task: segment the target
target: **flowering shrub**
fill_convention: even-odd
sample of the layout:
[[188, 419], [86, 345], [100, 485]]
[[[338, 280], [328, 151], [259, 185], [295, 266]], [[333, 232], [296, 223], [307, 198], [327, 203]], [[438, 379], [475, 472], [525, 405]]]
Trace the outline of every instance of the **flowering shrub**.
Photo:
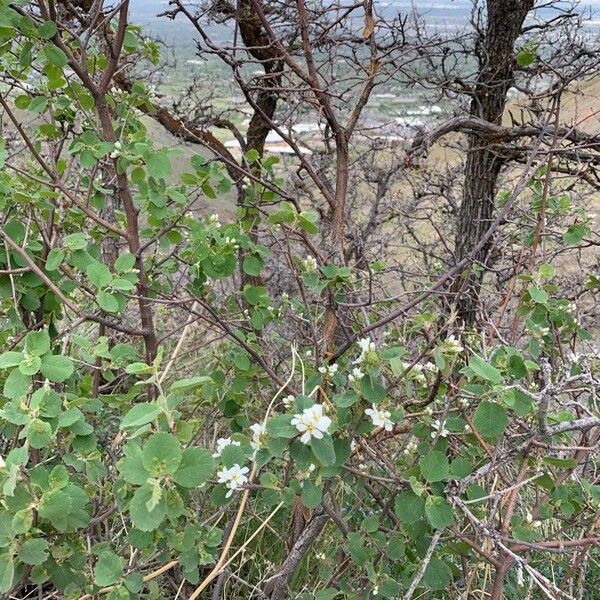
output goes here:
[[[387, 317], [395, 302], [386, 298], [332, 321], [335, 306], [353, 307], [378, 269], [351, 267], [306, 254], [319, 230], [316, 214], [279, 201], [267, 215], [242, 205], [234, 223], [192, 212], [198, 198], [214, 199], [232, 187], [222, 167], [197, 155], [176, 179], [172, 173], [172, 151], [154, 144], [138, 109], [151, 102], [150, 91], [139, 81], [127, 90], [109, 88], [117, 69], [97, 41], [80, 62], [78, 44], [47, 15], [30, 15], [0, 2], [1, 61], [21, 87], [3, 95], [2, 106], [27, 157], [4, 150], [0, 178], [4, 216], [0, 253], [3, 351], [0, 355], [0, 591], [9, 597], [111, 598], [199, 597], [209, 585], [218, 592], [229, 578], [233, 587], [222, 597], [318, 598], [449, 598], [490, 587], [493, 597], [523, 598], [529, 588], [556, 598], [595, 544], [600, 493], [594, 459], [600, 432], [598, 405], [600, 358], [577, 316], [577, 304], [561, 295], [554, 267], [546, 263], [522, 275], [513, 335], [466, 328], [441, 309], [433, 293], [399, 317]], [[272, 201], [276, 159], [261, 164], [263, 177], [243, 189], [255, 201]], [[131, 59], [156, 55], [151, 45], [129, 27], [122, 31], [122, 53]], [[277, 260], [285, 266], [289, 293], [281, 293], [264, 278]], [[15, 109], [32, 118], [31, 132], [21, 127]], [[329, 329], [336, 333], [329, 348], [320, 344]], [[572, 224], [566, 224], [567, 244], [576, 244]], [[596, 293], [599, 283], [591, 277], [586, 293]]]

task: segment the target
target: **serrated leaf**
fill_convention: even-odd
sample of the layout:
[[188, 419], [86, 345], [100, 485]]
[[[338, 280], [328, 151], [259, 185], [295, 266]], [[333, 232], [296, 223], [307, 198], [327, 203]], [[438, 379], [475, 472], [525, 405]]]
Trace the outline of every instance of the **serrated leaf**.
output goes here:
[[506, 410], [500, 405], [496, 403], [487, 401], [482, 401], [479, 405], [473, 417], [473, 422], [478, 433], [484, 438], [488, 440], [493, 440], [499, 437], [504, 431], [507, 425], [508, 421]]
[[18, 556], [21, 561], [29, 565], [39, 565], [45, 562], [48, 556], [48, 542], [41, 538], [33, 538], [24, 542], [20, 548]]
[[118, 470], [122, 477], [129, 483], [138, 485], [142, 485], [146, 483], [150, 475], [143, 465], [142, 458], [142, 450], [136, 443], [130, 443], [124, 446], [124, 457], [118, 463]]
[[104, 290], [100, 290], [97, 294], [96, 299], [97, 302], [100, 307], [107, 312], [112, 313], [117, 313], [119, 310], [119, 303], [116, 297], [112, 294]]
[[444, 498], [437, 496], [429, 496], [426, 501], [425, 506], [425, 512], [428, 520], [433, 528], [438, 529], [442, 529], [451, 526], [453, 522], [453, 511], [451, 506]]
[[503, 380], [502, 376], [499, 370], [477, 355], [473, 355], [470, 359], [468, 366], [476, 375], [496, 385], [502, 384]]
[[171, 434], [166, 432], [159, 432], [151, 436], [144, 445], [142, 455], [142, 462], [146, 470], [153, 476], [158, 476], [167, 474], [172, 475], [176, 472], [182, 460], [182, 453], [181, 446], [177, 439]]
[[132, 270], [135, 266], [136, 260], [134, 255], [130, 253], [122, 253], [116, 260], [114, 264], [115, 269], [120, 272]]
[[396, 496], [394, 507], [394, 511], [397, 517], [404, 523], [411, 524], [420, 520], [424, 515], [424, 511], [425, 503], [422, 498], [410, 491], [404, 491]]
[[0, 555], [0, 593], [8, 592], [12, 588], [14, 575], [14, 562], [12, 552], [6, 552]]
[[433, 557], [426, 569], [423, 576], [423, 583], [432, 590], [441, 590], [447, 588], [452, 580], [452, 573], [446, 563], [435, 557]]
[[91, 283], [99, 289], [108, 285], [112, 282], [113, 276], [108, 266], [98, 261], [92, 261], [86, 268], [86, 275]]
[[48, 45], [43, 48], [43, 52], [48, 62], [53, 65], [60, 68], [65, 67], [68, 63], [68, 58], [63, 50], [53, 45]]
[[153, 421], [161, 412], [159, 405], [148, 403], [139, 403], [129, 410], [121, 421], [120, 429], [122, 429], [142, 426]]
[[70, 358], [62, 355], [45, 355], [42, 359], [41, 371], [43, 376], [53, 382], [62, 382], [67, 380], [71, 376], [74, 371], [74, 366]]
[[28, 333], [25, 339], [25, 348], [28, 353], [37, 356], [41, 356], [50, 351], [50, 338], [48, 332], [44, 330], [39, 331], [32, 331]]
[[175, 382], [170, 386], [170, 392], [185, 390], [193, 389], [200, 386], [212, 381], [212, 378], [208, 376], [197, 376], [195, 377], [182, 379]]
[[309, 509], [315, 509], [321, 503], [322, 499], [322, 495], [323, 491], [322, 486], [318, 486], [313, 482], [309, 480], [305, 480], [303, 484], [301, 495], [301, 499], [304, 506]]
[[0, 355], [0, 369], [4, 369], [12, 367], [17, 366], [22, 362], [23, 357], [22, 353], [14, 351], [10, 351], [4, 353]]
[[59, 268], [65, 258], [65, 254], [63, 250], [59, 248], [54, 248], [50, 250], [46, 259], [45, 267], [46, 271], [53, 271]]
[[23, 396], [28, 392], [31, 381], [31, 377], [25, 375], [18, 370], [20, 369], [13, 369], [9, 374], [5, 381], [3, 388], [3, 395], [10, 399], [17, 399]]
[[360, 381], [360, 389], [363, 396], [371, 403], [375, 404], [381, 402], [386, 397], [386, 390], [380, 383], [369, 374], [365, 374], [363, 378]]
[[153, 485], [145, 484], [141, 487], [137, 489], [130, 503], [129, 508], [130, 515], [133, 523], [136, 528], [142, 531], [152, 531], [160, 525], [166, 516], [167, 508], [167, 502], [164, 494], [152, 511], [148, 511], [147, 504], [152, 499], [153, 491]]
[[184, 449], [181, 462], [173, 477], [175, 483], [183, 487], [188, 488], [199, 487], [209, 480], [212, 475], [214, 468], [214, 461], [210, 452], [203, 448], [196, 447]]
[[431, 482], [443, 481], [449, 474], [449, 463], [445, 453], [438, 450], [433, 450], [419, 459], [419, 465], [421, 473], [426, 481]]
[[335, 464], [336, 458], [335, 450], [332, 437], [325, 433], [321, 439], [313, 437], [311, 439], [310, 445], [313, 452], [318, 461], [324, 466], [330, 466]]
[[123, 574], [123, 563], [120, 557], [111, 551], [105, 551], [100, 556], [94, 570], [95, 575], [94, 580], [95, 584], [102, 587], [108, 586], [114, 584]]
[[549, 298], [548, 294], [544, 290], [533, 284], [529, 284], [527, 289], [531, 298], [538, 304], [546, 304]]

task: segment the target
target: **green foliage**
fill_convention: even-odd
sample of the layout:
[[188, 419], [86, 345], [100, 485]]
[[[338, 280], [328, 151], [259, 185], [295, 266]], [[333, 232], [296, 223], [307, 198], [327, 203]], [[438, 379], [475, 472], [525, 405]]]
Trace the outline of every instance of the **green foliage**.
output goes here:
[[[106, 598], [158, 598], [173, 595], [172, 580], [195, 586], [211, 571], [231, 530], [227, 569], [258, 587], [275, 575], [299, 536], [327, 518], [290, 581], [290, 594], [321, 600], [404, 596], [427, 555], [429, 559], [416, 589], [420, 598], [445, 598], [463, 586], [465, 565], [472, 574], [487, 555], [476, 550], [488, 531], [503, 523], [506, 492], [516, 473], [524, 473], [506, 531], [495, 537], [514, 548], [515, 540], [526, 541], [527, 561], [549, 577], [567, 572], [572, 563], [558, 553], [550, 569], [541, 539], [574, 539], [593, 526], [600, 500], [591, 454], [582, 461], [571, 449], [592, 440], [592, 427], [568, 428], [580, 419], [597, 417], [598, 355], [567, 358], [590, 334], [581, 327], [570, 297], [560, 286], [561, 264], [546, 262], [516, 275], [515, 336], [459, 327], [435, 294], [394, 320], [385, 318], [396, 305], [387, 290], [372, 302], [372, 290], [386, 289], [386, 256], [361, 267], [318, 248], [319, 235], [330, 236], [330, 223], [320, 224], [321, 213], [277, 196], [285, 171], [277, 158], [251, 150], [242, 158], [251, 169], [234, 219], [200, 216], [196, 199], [212, 201], [234, 189], [222, 163], [196, 155], [180, 174], [174, 150], [157, 145], [140, 111], [152, 108], [149, 90], [143, 82], [94, 94], [77, 72], [82, 68], [97, 83], [110, 62], [106, 40], [93, 37], [84, 55], [73, 34], [51, 20], [27, 16], [0, 2], [0, 61], [17, 84], [5, 96], [23, 115], [37, 155], [56, 157], [47, 170], [0, 147], [0, 203], [5, 212], [0, 249], [0, 352], [0, 593], [29, 594], [35, 587], [70, 600], [111, 586]], [[543, 199], [542, 167], [530, 181], [531, 209], [553, 220], [556, 254], [586, 243], [593, 229], [561, 193]], [[131, 63], [158, 64], [158, 47], [131, 24], [124, 31], [123, 52]], [[526, 43], [515, 55], [523, 70], [537, 59], [536, 47]], [[339, 308], [334, 353], [320, 346]], [[164, 564], [176, 564], [177, 576], [147, 576]], [[600, 285], [591, 273], [582, 294], [594, 295]], [[532, 248], [536, 233], [528, 230], [519, 244]], [[108, 107], [108, 127], [99, 116], [105, 103]], [[511, 599], [523, 590], [510, 580]], [[423, 274], [419, 289], [436, 283]], [[439, 534], [438, 542], [428, 555], [430, 540]]]

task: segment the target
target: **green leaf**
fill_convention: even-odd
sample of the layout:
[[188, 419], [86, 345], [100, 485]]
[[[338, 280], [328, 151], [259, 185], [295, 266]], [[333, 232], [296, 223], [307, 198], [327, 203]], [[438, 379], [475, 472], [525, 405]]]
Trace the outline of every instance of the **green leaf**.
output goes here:
[[401, 534], [392, 534], [389, 539], [389, 542], [386, 551], [387, 557], [394, 561], [399, 561], [405, 558], [405, 544], [403, 538]]
[[45, 267], [46, 271], [53, 271], [59, 268], [65, 258], [65, 254], [63, 250], [59, 248], [54, 248], [50, 250], [46, 259]]
[[12, 588], [14, 575], [14, 562], [12, 552], [6, 552], [0, 555], [0, 592], [8, 592]]
[[129, 505], [130, 515], [134, 526], [141, 531], [151, 531], [157, 528], [165, 518], [167, 510], [167, 501], [164, 493], [152, 511], [149, 511], [147, 505], [152, 499], [154, 488], [150, 484], [145, 484], [136, 491]]
[[149, 174], [153, 177], [157, 179], [166, 177], [171, 174], [171, 164], [165, 150], [158, 151], [160, 152], [152, 151], [146, 155], [145, 160]]
[[290, 439], [296, 436], [299, 432], [295, 426], [291, 425], [292, 415], [286, 414], [276, 414], [266, 423], [266, 430], [269, 435], [275, 438], [283, 438]]
[[68, 516], [71, 510], [73, 503], [71, 496], [62, 490], [53, 490], [43, 494], [39, 505], [38, 512], [39, 516], [49, 521], [58, 531], [63, 531], [67, 528], [68, 520]]
[[100, 290], [96, 296], [96, 300], [98, 304], [101, 308], [107, 312], [112, 313], [117, 313], [119, 310], [119, 303], [116, 297], [112, 294], [104, 290]]
[[258, 276], [260, 273], [263, 265], [262, 260], [258, 257], [253, 255], [249, 255], [244, 258], [243, 265], [243, 269], [246, 274], [253, 276]]
[[67, 248], [71, 250], [78, 250], [86, 248], [87, 244], [87, 240], [85, 234], [81, 233], [73, 233], [75, 234], [70, 234], [64, 237], [63, 241], [63, 245]]
[[122, 253], [116, 260], [114, 264], [115, 269], [119, 272], [129, 271], [135, 267], [136, 260], [134, 255], [130, 253]]
[[120, 557], [111, 551], [105, 551], [100, 556], [94, 570], [95, 577], [94, 580], [95, 584], [102, 587], [109, 586], [115, 583], [124, 573], [123, 567], [123, 563]]
[[142, 461], [144, 468], [152, 475], [156, 477], [162, 475], [173, 475], [177, 470], [182, 460], [182, 454], [181, 445], [172, 434], [165, 432], [160, 432], [151, 436], [145, 444], [143, 448]]
[[536, 54], [532, 51], [526, 48], [518, 52], [517, 57], [517, 62], [520, 67], [524, 67], [528, 66], [533, 63], [536, 59]]
[[311, 439], [310, 446], [315, 456], [323, 466], [330, 466], [335, 464], [336, 460], [336, 456], [332, 437], [325, 433], [321, 439], [313, 437]]
[[117, 466], [122, 477], [129, 483], [138, 485], [142, 485], [146, 483], [149, 477], [149, 473], [144, 467], [142, 461], [142, 450], [136, 443], [129, 443], [124, 446], [124, 457], [119, 461]]
[[439, 590], [446, 589], [452, 580], [452, 574], [445, 562], [433, 556], [423, 575], [423, 583], [432, 590]]
[[63, 50], [53, 45], [48, 45], [43, 48], [43, 52], [48, 62], [53, 65], [60, 68], [65, 67], [68, 63], [68, 58]]
[[375, 404], [380, 402], [386, 397], [386, 390], [380, 383], [369, 374], [366, 374], [360, 381], [360, 387], [362, 395], [370, 402]]
[[208, 376], [197, 376], [195, 377], [182, 379], [175, 382], [170, 386], [170, 392], [179, 391], [193, 389], [200, 386], [212, 381], [212, 378]]
[[199, 487], [209, 480], [212, 475], [214, 468], [214, 461], [210, 452], [203, 448], [195, 447], [184, 449], [181, 462], [173, 477], [175, 483], [183, 487], [188, 488]]
[[24, 356], [19, 352], [14, 351], [10, 351], [4, 353], [0, 355], [0, 369], [4, 369], [16, 366], [20, 364]]
[[425, 506], [425, 512], [428, 520], [434, 529], [442, 529], [450, 526], [453, 522], [453, 511], [451, 506], [444, 498], [437, 496], [429, 496], [426, 501]]
[[489, 364], [482, 358], [477, 355], [473, 355], [470, 359], [468, 366], [476, 375], [496, 385], [501, 384], [503, 380], [501, 373], [493, 366]]
[[112, 282], [113, 276], [108, 266], [98, 261], [92, 261], [86, 268], [86, 274], [91, 283], [99, 289], [108, 285]]
[[50, 351], [50, 338], [48, 332], [44, 330], [40, 331], [32, 331], [28, 333], [25, 339], [25, 348], [28, 353], [37, 356], [41, 356]]
[[32, 418], [29, 423], [26, 430], [26, 438], [32, 448], [37, 449], [43, 448], [49, 444], [53, 437], [51, 425], [48, 423], [37, 418]]
[[41, 371], [44, 377], [53, 382], [62, 382], [67, 380], [71, 376], [74, 371], [74, 366], [70, 358], [62, 355], [47, 355], [42, 358]]
[[533, 284], [529, 284], [528, 288], [527, 288], [530, 296], [536, 303], [541, 304], [546, 304], [549, 298], [548, 294], [542, 289], [538, 287]]
[[126, 414], [121, 421], [120, 429], [135, 427], [140, 427], [152, 421], [162, 412], [158, 405], [149, 403], [138, 403], [131, 409]]
[[586, 234], [590, 233], [588, 225], [582, 224], [575, 224], [570, 226], [563, 236], [563, 239], [566, 244], [573, 245], [577, 245], [582, 241]]
[[476, 429], [481, 436], [488, 440], [493, 440], [499, 437], [504, 431], [507, 425], [508, 421], [506, 410], [500, 405], [496, 403], [487, 401], [482, 401], [479, 405], [474, 415], [473, 420]]
[[23, 374], [17, 369], [13, 369], [6, 379], [3, 389], [3, 393], [7, 398], [15, 400], [22, 397], [28, 392], [31, 381], [31, 377]]
[[450, 469], [448, 460], [445, 454], [438, 450], [433, 450], [419, 459], [419, 466], [422, 474], [426, 481], [431, 482], [443, 481], [449, 474]]
[[321, 503], [322, 499], [322, 495], [323, 491], [322, 486], [316, 486], [313, 481], [307, 480], [303, 484], [301, 495], [302, 502], [305, 507], [309, 509], [315, 509]]
[[19, 551], [18, 557], [23, 562], [30, 565], [39, 565], [45, 562], [48, 556], [47, 550], [48, 548], [48, 542], [41, 538], [33, 538], [24, 542]]
[[40, 38], [45, 39], [49, 39], [53, 37], [57, 32], [57, 28], [56, 24], [52, 21], [46, 21], [38, 27], [37, 32]]
[[32, 376], [36, 374], [39, 370], [41, 366], [42, 361], [40, 357], [34, 355], [30, 355], [24, 357], [22, 361], [19, 365], [19, 369], [22, 374]]
[[411, 491], [404, 491], [396, 496], [394, 507], [394, 511], [397, 517], [404, 523], [411, 524], [420, 520], [424, 515], [425, 503], [422, 498], [418, 496]]

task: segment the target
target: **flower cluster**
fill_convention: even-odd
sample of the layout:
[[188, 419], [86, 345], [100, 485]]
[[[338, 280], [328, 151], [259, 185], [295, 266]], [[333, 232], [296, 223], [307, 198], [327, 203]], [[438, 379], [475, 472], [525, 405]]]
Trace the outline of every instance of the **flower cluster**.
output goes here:
[[330, 377], [329, 378], [333, 377], [338, 370], [338, 364], [336, 363], [332, 363], [334, 364], [318, 367], [318, 371], [326, 377]]
[[376, 348], [375, 343], [370, 340], [370, 338], [363, 338], [358, 341], [358, 344], [361, 349], [361, 353], [353, 362], [353, 364], [360, 364], [364, 362], [368, 358], [372, 355], [376, 353]]
[[312, 256], [308, 255], [302, 262], [302, 266], [304, 271], [307, 272], [311, 272], [316, 271], [316, 270], [318, 266], [316, 259]]
[[387, 431], [392, 431], [393, 427], [393, 423], [391, 420], [391, 414], [389, 411], [379, 408], [373, 403], [371, 408], [365, 410], [365, 414], [370, 417], [372, 422], [375, 427], [383, 427]]
[[260, 450], [265, 444], [266, 432], [266, 428], [264, 424], [260, 423], [256, 423], [249, 427], [252, 432], [252, 437], [251, 444], [252, 448], [256, 451]]
[[451, 356], [455, 356], [459, 354], [464, 351], [464, 349], [460, 342], [455, 338], [454, 334], [451, 334], [444, 340], [441, 346], [441, 351], [445, 354]]
[[240, 467], [240, 465], [236, 463], [232, 467], [228, 469], [224, 467], [218, 472], [218, 482], [225, 484], [229, 491], [227, 493], [225, 498], [230, 498], [234, 491], [244, 486], [248, 481], [247, 473], [249, 472], [249, 467]]
[[240, 442], [233, 440], [230, 438], [219, 438], [216, 443], [216, 450], [213, 454], [214, 458], [220, 457], [222, 452], [226, 447], [231, 445], [234, 446], [240, 446]]
[[364, 376], [363, 372], [359, 367], [355, 367], [349, 375], [348, 377], [350, 382], [360, 381]]
[[302, 413], [294, 415], [291, 424], [294, 425], [301, 434], [300, 441], [305, 444], [309, 443], [312, 437], [320, 440], [325, 432], [326, 434], [331, 424], [331, 419], [323, 414], [323, 406], [319, 404], [315, 404], [309, 408], [305, 409]]
[[449, 433], [445, 426], [445, 424], [438, 419], [437, 419], [432, 422], [432, 426], [433, 430], [431, 433], [431, 438], [442, 437], [446, 438]]

